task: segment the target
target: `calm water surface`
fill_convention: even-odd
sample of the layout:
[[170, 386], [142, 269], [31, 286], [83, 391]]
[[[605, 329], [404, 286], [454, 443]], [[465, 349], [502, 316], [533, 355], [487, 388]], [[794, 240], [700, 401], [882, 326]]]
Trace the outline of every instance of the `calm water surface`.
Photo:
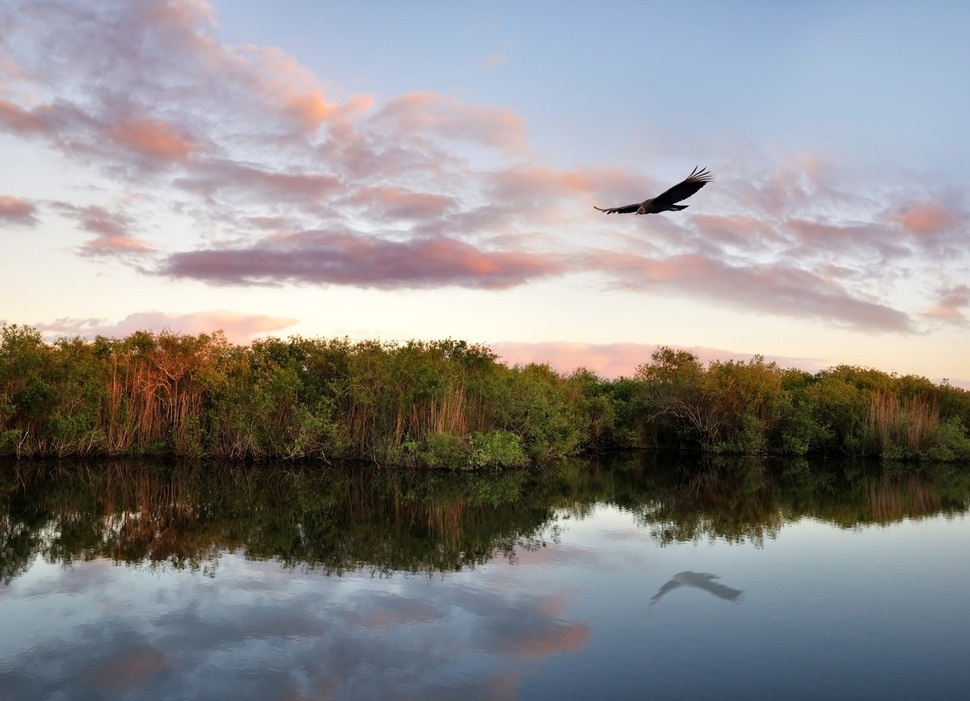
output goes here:
[[970, 696], [970, 531], [967, 468], [914, 474], [860, 466], [800, 464], [775, 466], [746, 461], [669, 466], [633, 457], [612, 465], [575, 463], [540, 473], [493, 475], [425, 475], [278, 466], [246, 469], [205, 466], [0, 466], [0, 699], [582, 699], [681, 698], [692, 699], [952, 699]]

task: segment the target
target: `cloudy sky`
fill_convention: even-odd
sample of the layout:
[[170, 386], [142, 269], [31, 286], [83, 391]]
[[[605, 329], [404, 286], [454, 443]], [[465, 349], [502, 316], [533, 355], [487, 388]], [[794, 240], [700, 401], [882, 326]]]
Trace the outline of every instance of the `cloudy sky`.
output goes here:
[[[352, 3], [240, 0], [0, 0], [0, 322], [28, 324], [55, 336], [125, 335], [140, 328], [196, 333], [222, 328], [238, 343], [269, 334], [392, 340], [456, 338], [489, 344], [509, 362], [549, 361], [563, 371], [582, 364], [604, 375], [632, 374], [658, 343], [692, 349], [703, 358], [746, 358], [754, 354], [810, 370], [846, 363], [970, 384], [970, 179], [963, 169], [969, 147], [970, 92], [963, 88], [970, 59], [970, 5], [946, 2], [688, 3], [604, 2], [576, 12], [553, 3]], [[606, 216], [592, 208], [641, 201], [680, 180], [699, 164], [715, 176], [678, 214]]]

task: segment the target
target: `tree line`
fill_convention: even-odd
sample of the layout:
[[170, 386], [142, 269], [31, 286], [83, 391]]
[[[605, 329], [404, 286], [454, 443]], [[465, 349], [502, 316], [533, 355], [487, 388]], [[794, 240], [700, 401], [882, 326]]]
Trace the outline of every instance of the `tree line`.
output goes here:
[[543, 364], [507, 366], [486, 346], [451, 340], [396, 343], [295, 337], [259, 339], [248, 345], [231, 344], [222, 333], [192, 335], [138, 331], [124, 338], [68, 338], [46, 343], [39, 330], [21, 324], [0, 326], [0, 455], [32, 457], [167, 455], [247, 461], [270, 459], [361, 460], [382, 464], [451, 468], [508, 468], [547, 463], [572, 455], [616, 450], [670, 448], [726, 454], [879, 456], [888, 460], [970, 460], [970, 392], [921, 377], [843, 365], [814, 373], [780, 367], [758, 355], [748, 361], [714, 361], [705, 366], [690, 352], [661, 346], [631, 377], [608, 380], [582, 368], [564, 375]]

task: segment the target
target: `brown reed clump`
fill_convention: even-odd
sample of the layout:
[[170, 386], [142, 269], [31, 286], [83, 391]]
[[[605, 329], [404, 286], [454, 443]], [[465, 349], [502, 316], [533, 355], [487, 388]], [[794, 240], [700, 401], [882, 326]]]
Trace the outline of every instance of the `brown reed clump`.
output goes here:
[[940, 421], [939, 411], [935, 403], [920, 396], [912, 396], [901, 399], [893, 394], [878, 392], [872, 395], [867, 409], [866, 424], [874, 452], [881, 454], [900, 454], [900, 457], [917, 457], [926, 451], [936, 436]]

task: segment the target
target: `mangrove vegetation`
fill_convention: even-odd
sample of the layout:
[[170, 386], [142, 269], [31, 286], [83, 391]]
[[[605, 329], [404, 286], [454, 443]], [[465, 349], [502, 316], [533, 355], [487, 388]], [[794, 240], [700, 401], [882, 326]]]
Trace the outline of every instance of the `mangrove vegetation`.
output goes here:
[[970, 392], [921, 377], [843, 365], [814, 373], [782, 368], [758, 355], [748, 361], [715, 361], [705, 366], [691, 353], [662, 346], [629, 377], [605, 380], [582, 368], [564, 375], [543, 364], [507, 366], [487, 347], [454, 340], [396, 343], [341, 339], [269, 338], [242, 345], [230, 343], [222, 333], [191, 335], [137, 332], [123, 338], [44, 340], [40, 330], [16, 324], [0, 326], [0, 455], [21, 457], [170, 456], [248, 461], [280, 459], [351, 460], [390, 465], [438, 468], [510, 468], [552, 463], [574, 455], [623, 450], [668, 448], [717, 454], [867, 456], [906, 461], [956, 461], [970, 459]]

